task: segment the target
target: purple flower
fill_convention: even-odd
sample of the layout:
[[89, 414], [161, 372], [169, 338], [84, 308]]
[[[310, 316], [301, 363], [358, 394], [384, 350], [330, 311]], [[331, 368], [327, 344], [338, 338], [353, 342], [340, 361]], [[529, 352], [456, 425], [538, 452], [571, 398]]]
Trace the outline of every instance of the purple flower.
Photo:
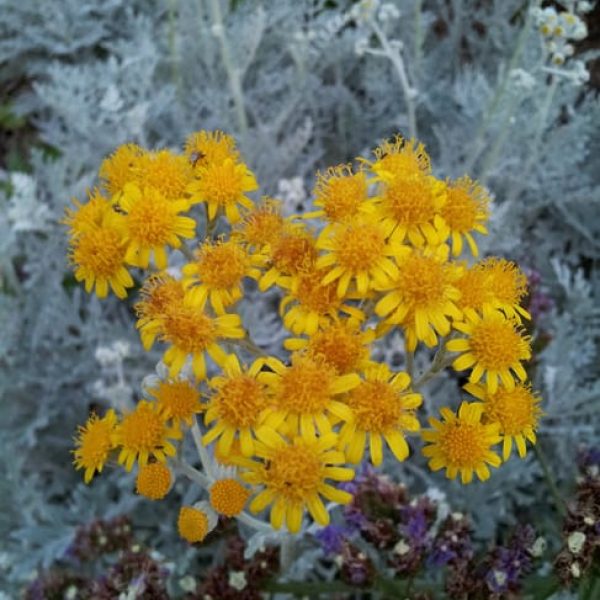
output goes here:
[[340, 554], [342, 550], [344, 542], [347, 538], [350, 531], [348, 527], [332, 524], [331, 524], [318, 531], [315, 535], [316, 539], [320, 542], [322, 548], [326, 555]]

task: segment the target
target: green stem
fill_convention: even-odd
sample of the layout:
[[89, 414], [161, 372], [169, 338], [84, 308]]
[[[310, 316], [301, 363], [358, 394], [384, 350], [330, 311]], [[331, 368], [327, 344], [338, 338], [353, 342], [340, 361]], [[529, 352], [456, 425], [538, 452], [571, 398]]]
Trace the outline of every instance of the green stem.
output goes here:
[[205, 472], [209, 480], [213, 479], [212, 466], [212, 461], [205, 446], [202, 442], [202, 436], [197, 422], [195, 419], [191, 429], [192, 436], [200, 459]]
[[567, 506], [559, 491], [558, 487], [551, 473], [547, 460], [543, 451], [539, 439], [533, 447], [536, 457], [542, 469], [543, 474], [549, 489], [553, 497], [556, 508], [559, 514], [564, 517], [567, 513]]
[[250, 337], [249, 333], [246, 331], [246, 337], [242, 339], [233, 341], [231, 342], [239, 347], [244, 349], [253, 355], [257, 357], [261, 357], [265, 356], [265, 352], [259, 347], [256, 344]]
[[433, 361], [429, 369], [422, 374], [413, 384], [413, 389], [416, 390], [432, 379], [452, 363], [453, 359], [447, 357], [447, 351], [444, 341], [436, 353]]
[[196, 257], [193, 251], [187, 246], [185, 242], [182, 241], [181, 245], [178, 249], [189, 261], [194, 262], [196, 261]]

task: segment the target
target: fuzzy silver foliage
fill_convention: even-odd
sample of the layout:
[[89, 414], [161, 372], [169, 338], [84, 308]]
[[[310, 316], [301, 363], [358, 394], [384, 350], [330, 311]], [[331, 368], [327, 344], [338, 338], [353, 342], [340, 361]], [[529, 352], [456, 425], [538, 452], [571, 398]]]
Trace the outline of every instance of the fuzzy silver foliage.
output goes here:
[[[0, 203], [0, 421], [3, 451], [0, 455], [0, 528], [6, 589], [14, 589], [66, 550], [75, 526], [93, 518], [132, 511], [139, 523], [153, 528], [152, 543], [167, 556], [178, 556], [177, 576], [184, 576], [194, 553], [182, 551], [172, 527], [178, 498], [193, 501], [194, 492], [182, 486], [162, 504], [149, 506], [134, 496], [132, 479], [109, 471], [87, 488], [71, 467], [71, 439], [77, 424], [84, 422], [91, 405], [106, 405], [116, 382], [100, 366], [95, 351], [123, 339], [131, 348], [122, 365], [126, 380], [116, 392], [138, 398], [142, 378], [154, 369], [157, 356], [143, 353], [134, 329], [131, 302], [99, 301], [75, 285], [67, 263], [64, 227], [59, 223], [66, 205], [94, 184], [99, 161], [119, 144], [131, 141], [150, 147], [178, 147], [191, 130], [221, 128], [238, 137], [244, 157], [257, 174], [263, 193], [290, 192], [290, 177], [310, 191], [316, 170], [354, 157], [397, 131], [407, 132], [414, 109], [418, 137], [427, 144], [437, 176], [474, 175], [486, 184], [495, 197], [490, 236], [482, 243], [484, 252], [502, 255], [540, 273], [543, 292], [553, 299], [554, 306], [536, 325], [550, 340], [535, 361], [535, 385], [544, 398], [539, 439], [558, 481], [570, 479], [575, 448], [582, 442], [597, 443], [600, 426], [600, 303], [600, 189], [598, 159], [600, 104], [596, 95], [572, 77], [548, 73], [544, 49], [528, 9], [536, 4], [513, 0], [486, 3], [401, 0], [392, 3], [246, 0], [230, 4], [217, 1], [66, 0], [50, 5], [39, 0], [1, 0], [0, 81], [26, 80], [16, 108], [36, 125], [42, 146], [31, 153], [31, 173], [1, 173], [7, 191]], [[389, 461], [384, 469], [418, 488], [443, 488], [452, 506], [476, 516], [481, 536], [491, 535], [498, 524], [514, 522], [517, 507], [534, 504], [545, 495], [539, 466], [531, 452], [525, 461], [514, 458], [486, 483], [462, 487], [428, 471], [415, 441], [413, 456], [404, 465]], [[284, 334], [277, 312], [278, 293], [259, 294], [251, 288], [240, 312], [256, 343], [270, 353], [281, 354]], [[426, 387], [426, 411], [433, 414], [439, 405], [460, 400], [455, 376], [449, 372]], [[398, 368], [404, 363], [401, 340], [393, 335], [376, 353]], [[422, 349], [417, 356], [417, 371], [432, 358]], [[311, 203], [291, 194], [294, 211]], [[399, 56], [410, 86], [403, 87], [398, 66]]]

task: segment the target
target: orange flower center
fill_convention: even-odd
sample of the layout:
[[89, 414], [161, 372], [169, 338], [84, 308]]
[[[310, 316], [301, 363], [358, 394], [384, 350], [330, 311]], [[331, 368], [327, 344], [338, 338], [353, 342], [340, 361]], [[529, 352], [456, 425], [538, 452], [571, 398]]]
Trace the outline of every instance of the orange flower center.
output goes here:
[[162, 446], [166, 432], [165, 424], [159, 414], [153, 410], [150, 406], [141, 404], [137, 407], [135, 411], [123, 417], [120, 429], [120, 436], [122, 445], [127, 449], [139, 452], [144, 451], [151, 451], [158, 447]]
[[312, 240], [308, 235], [298, 234], [284, 234], [274, 243], [272, 254], [273, 265], [280, 271], [285, 274], [295, 274], [303, 270], [309, 269], [314, 263], [317, 257], [317, 251]]
[[399, 395], [388, 383], [380, 381], [364, 381], [356, 388], [350, 391], [347, 397], [347, 402], [354, 411], [358, 427], [363, 430], [382, 433], [398, 424], [399, 419], [403, 411]]
[[227, 380], [220, 388], [213, 398], [213, 402], [218, 408], [219, 418], [236, 428], [245, 428], [256, 424], [259, 414], [267, 406], [267, 397], [261, 384], [253, 378], [247, 375], [241, 375]]
[[500, 422], [502, 434], [510, 435], [522, 434], [524, 430], [535, 427], [539, 411], [535, 397], [528, 388], [522, 385], [518, 385], [511, 391], [499, 387], [496, 393], [488, 395], [484, 407], [486, 418], [491, 422]]
[[385, 248], [385, 238], [381, 227], [377, 224], [365, 223], [346, 227], [339, 232], [335, 239], [336, 253], [339, 265], [346, 270], [355, 273], [370, 270], [383, 255]]
[[250, 495], [249, 491], [237, 481], [233, 479], [222, 479], [214, 483], [211, 487], [209, 492], [211, 505], [217, 512], [229, 517], [235, 516], [242, 512]]
[[95, 228], [83, 233], [77, 240], [72, 253], [72, 261], [100, 278], [110, 278], [122, 267], [125, 250], [121, 236], [116, 230], [108, 228]]
[[172, 210], [169, 202], [158, 191], [151, 188], [144, 188], [143, 197], [133, 204], [128, 212], [127, 219], [129, 233], [132, 239], [146, 246], [154, 247], [166, 244], [173, 233], [177, 216]]
[[156, 462], [150, 463], [140, 468], [136, 481], [136, 488], [138, 493], [147, 498], [153, 500], [159, 500], [165, 497], [170, 488], [172, 478], [169, 468], [163, 463]]
[[473, 354], [485, 370], [497, 371], [509, 368], [520, 360], [528, 357], [528, 353], [525, 340], [521, 336], [510, 321], [482, 321], [474, 327], [470, 340], [470, 346]]
[[441, 211], [442, 216], [450, 229], [462, 233], [472, 230], [476, 222], [478, 204], [464, 189], [449, 187], [447, 190], [447, 200]]
[[320, 357], [335, 368], [338, 374], [347, 374], [358, 370], [359, 364], [367, 352], [363, 344], [360, 333], [350, 330], [342, 325], [337, 325], [316, 333], [309, 341], [308, 349], [311, 354], [316, 357]]
[[242, 279], [246, 274], [249, 263], [248, 257], [244, 250], [232, 242], [224, 242], [226, 243], [208, 244], [203, 245], [198, 256], [198, 273], [201, 282], [213, 288], [230, 289], [238, 285]]
[[483, 429], [481, 425], [462, 422], [457, 422], [447, 425], [440, 438], [440, 447], [450, 465], [458, 467], [473, 467], [482, 460], [487, 449], [484, 443]]
[[203, 313], [194, 308], [186, 306], [180, 306], [176, 311], [172, 311], [165, 317], [163, 336], [164, 340], [175, 345], [185, 352], [191, 354], [204, 351], [209, 346], [214, 343], [217, 337], [217, 332], [216, 327], [212, 319]]
[[412, 254], [400, 265], [397, 286], [398, 290], [409, 304], [415, 307], [427, 306], [443, 300], [446, 286], [444, 266], [433, 258]]
[[432, 190], [428, 180], [420, 176], [400, 176], [393, 179], [386, 188], [383, 195], [383, 206], [390, 216], [401, 225], [409, 226], [423, 224], [433, 219], [436, 212]]
[[306, 356], [296, 358], [295, 362], [290, 366], [282, 376], [278, 396], [279, 408], [286, 409], [292, 413], [322, 413], [331, 399], [330, 388], [334, 375], [333, 368], [322, 361], [318, 361]]

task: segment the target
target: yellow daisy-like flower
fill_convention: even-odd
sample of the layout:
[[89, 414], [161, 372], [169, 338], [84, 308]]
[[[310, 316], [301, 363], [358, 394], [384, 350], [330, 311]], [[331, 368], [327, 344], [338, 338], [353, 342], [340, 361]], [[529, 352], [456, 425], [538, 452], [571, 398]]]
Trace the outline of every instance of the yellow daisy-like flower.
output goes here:
[[527, 293], [527, 279], [525, 275], [514, 262], [495, 257], [491, 257], [479, 264], [486, 276], [486, 289], [491, 297], [489, 301], [492, 306], [503, 311], [507, 317], [519, 319], [523, 317], [531, 319], [530, 314], [519, 305]]
[[223, 478], [216, 481], [210, 486], [209, 493], [210, 505], [217, 513], [222, 514], [227, 517], [232, 517], [236, 516], [242, 512], [251, 494], [250, 491], [234, 478]]
[[446, 202], [446, 187], [444, 183], [431, 176], [426, 176], [420, 173], [399, 175], [383, 180], [377, 199], [377, 210], [386, 224], [396, 227], [396, 233], [399, 243], [407, 237], [414, 246], [421, 247], [426, 244], [435, 246], [445, 241], [448, 235], [448, 229], [439, 213]]
[[125, 220], [125, 236], [128, 243], [126, 257], [126, 261], [135, 266], [147, 268], [153, 253], [157, 268], [164, 270], [167, 266], [167, 256], [166, 247], [180, 248], [181, 244], [180, 238], [194, 238], [196, 222], [191, 218], [179, 215], [181, 211], [187, 211], [189, 207], [186, 200], [169, 200], [153, 187], [144, 187], [143, 191], [137, 184], [126, 184], [119, 198], [119, 206], [126, 213]]
[[473, 368], [469, 380], [472, 384], [479, 382], [485, 374], [488, 392], [493, 393], [498, 389], [499, 380], [510, 390], [514, 389], [515, 383], [512, 372], [522, 381], [527, 380], [527, 375], [520, 361], [528, 360], [532, 355], [528, 338], [521, 335], [516, 322], [508, 319], [500, 312], [492, 310], [484, 310], [483, 317], [477, 316], [470, 322], [454, 323], [454, 327], [467, 335], [467, 338], [451, 340], [447, 342], [446, 347], [449, 351], [462, 353], [453, 363], [453, 368], [458, 371]]
[[164, 415], [159, 412], [156, 404], [143, 400], [138, 403], [133, 411], [124, 415], [115, 432], [115, 445], [121, 447], [117, 462], [124, 465], [127, 471], [131, 471], [136, 460], [141, 467], [147, 465], [150, 457], [154, 456], [160, 462], [166, 462], [166, 456], [175, 456], [176, 452], [175, 446], [171, 443], [171, 439], [180, 439], [182, 435], [179, 429], [167, 425]]
[[277, 200], [264, 196], [260, 203], [254, 206], [253, 209], [245, 214], [241, 222], [237, 225], [232, 234], [232, 239], [238, 239], [252, 251], [260, 253], [269, 253], [271, 246], [276, 242], [283, 230], [285, 225], [285, 221], [281, 214], [281, 203]]
[[203, 308], [207, 299], [217, 314], [224, 314], [226, 308], [240, 300], [243, 296], [243, 279], [248, 276], [258, 280], [261, 272], [253, 265], [254, 261], [245, 248], [235, 241], [231, 240], [226, 241], [220, 240], [215, 241], [207, 240], [195, 251], [196, 261], [185, 265], [182, 269], [184, 285], [189, 289], [189, 299], [193, 306]]
[[339, 375], [359, 372], [369, 364], [369, 347], [375, 337], [375, 332], [371, 329], [365, 331], [361, 330], [359, 321], [353, 318], [348, 318], [328, 322], [308, 338], [289, 338], [284, 341], [284, 347], [294, 351], [305, 349], [308, 355], [316, 358], [319, 357], [334, 368]]
[[184, 379], [171, 379], [158, 382], [156, 386], [147, 388], [146, 391], [148, 395], [155, 399], [158, 410], [166, 419], [172, 421], [173, 425], [180, 426], [184, 424], [190, 427], [192, 426], [196, 414], [203, 412], [204, 408], [200, 400], [200, 393], [198, 389], [188, 381]]
[[264, 359], [257, 359], [250, 367], [242, 369], [236, 355], [230, 355], [223, 366], [223, 375], [212, 378], [209, 383], [213, 391], [210, 396], [205, 415], [205, 424], [209, 428], [202, 441], [206, 446], [217, 439], [216, 450], [224, 457], [230, 453], [235, 442], [239, 440], [242, 455], [247, 457], [253, 455], [255, 448], [254, 432], [259, 425], [270, 402], [270, 396], [266, 385], [259, 380], [258, 376], [264, 364]]
[[302, 437], [309, 441], [315, 438], [317, 429], [321, 436], [331, 432], [331, 420], [351, 421], [353, 417], [351, 409], [336, 397], [347, 392], [360, 384], [360, 377], [355, 373], [338, 375], [333, 367], [320, 358], [301, 353], [294, 353], [290, 367], [286, 366], [275, 358], [266, 358], [266, 363], [274, 372], [261, 372], [257, 378], [271, 387], [273, 395], [273, 407], [266, 411], [265, 426], [277, 429], [284, 423], [295, 435], [299, 432]]
[[105, 215], [113, 210], [112, 203], [96, 189], [91, 192], [88, 191], [88, 201], [82, 204], [77, 199], [73, 199], [74, 209], [69, 207], [65, 208], [65, 217], [62, 222], [69, 227], [69, 237], [75, 238], [82, 233], [98, 228], [102, 225]]
[[216, 527], [218, 520], [218, 516], [206, 501], [196, 503], [194, 506], [183, 506], [180, 510], [178, 517], [177, 525], [178, 531], [181, 537], [190, 543], [195, 543], [202, 542], [208, 534]]
[[74, 276], [77, 281], [84, 281], [86, 292], [91, 293], [93, 288], [99, 298], [105, 298], [110, 287], [118, 298], [125, 298], [127, 294], [126, 288], [132, 287], [134, 282], [124, 263], [126, 254], [126, 242], [124, 238], [119, 215], [111, 211], [104, 214], [101, 225], [92, 227], [79, 233], [71, 242], [69, 260], [75, 267]]
[[409, 374], [402, 372], [393, 374], [384, 363], [365, 369], [365, 378], [360, 385], [349, 392], [345, 400], [354, 413], [354, 419], [344, 424], [340, 433], [340, 444], [342, 448], [347, 447], [346, 456], [350, 462], [359, 463], [363, 457], [368, 435], [371, 461], [375, 466], [381, 465], [383, 458], [382, 437], [386, 442], [397, 460], [402, 461], [409, 455], [409, 448], [404, 435], [405, 431], [415, 432], [420, 430], [420, 425], [413, 411], [422, 403], [422, 397], [418, 394], [407, 391], [410, 381]]
[[91, 415], [85, 425], [78, 428], [78, 434], [75, 440], [75, 448], [72, 452], [74, 456], [74, 465], [77, 470], [84, 469], [84, 480], [86, 484], [90, 482], [96, 472], [101, 473], [114, 447], [114, 433], [117, 422], [115, 411], [111, 409], [101, 419], [95, 414]]
[[332, 222], [345, 221], [355, 216], [360, 212], [373, 212], [373, 205], [369, 200], [367, 179], [363, 170], [353, 174], [351, 165], [339, 165], [329, 169], [324, 173], [317, 173], [317, 182], [313, 193], [315, 197], [314, 204], [321, 209], [305, 214], [304, 218], [318, 218], [322, 217]]
[[145, 350], [150, 349], [161, 328], [161, 319], [183, 303], [185, 291], [182, 281], [178, 280], [166, 273], [151, 275], [145, 282], [139, 293], [143, 299], [134, 306], [138, 319], [136, 326], [140, 331], [141, 340]]
[[454, 256], [460, 255], [463, 247], [463, 236], [466, 240], [474, 258], [478, 256], [478, 249], [471, 232], [476, 231], [484, 235], [488, 233], [484, 223], [489, 219], [489, 211], [488, 207], [490, 200], [487, 191], [480, 184], [465, 176], [447, 184], [446, 191], [446, 201], [441, 208], [441, 215], [450, 231], [452, 243], [452, 252]]
[[192, 168], [185, 156], [177, 155], [167, 149], [154, 152], [147, 152], [141, 158], [138, 165], [135, 181], [141, 188], [150, 187], [158, 191], [166, 200], [173, 201], [184, 199], [187, 186], [193, 179], [193, 173]]
[[122, 191], [124, 187], [127, 183], [138, 181], [139, 167], [142, 159], [147, 152], [138, 145], [130, 143], [119, 146], [116, 151], [102, 162], [99, 172], [99, 177], [103, 182], [103, 186], [112, 197]]
[[454, 283], [454, 286], [460, 291], [460, 296], [456, 303], [460, 311], [464, 313], [466, 318], [470, 320], [476, 319], [478, 313], [482, 312], [484, 306], [490, 304], [490, 293], [487, 284], [488, 277], [485, 271], [481, 266], [481, 262], [470, 267], [464, 264], [460, 275]]
[[283, 278], [279, 280], [281, 285], [290, 288], [280, 303], [280, 313], [283, 318], [284, 326], [296, 335], [306, 334], [311, 335], [315, 334], [319, 327], [324, 327], [341, 313], [346, 313], [361, 322], [364, 318], [364, 313], [355, 307], [344, 303], [343, 299], [337, 295], [337, 282], [323, 284], [321, 280], [321, 273], [313, 268], [288, 279]]
[[136, 480], [136, 491], [141, 495], [151, 500], [160, 500], [164, 498], [171, 488], [173, 478], [170, 469], [166, 464], [159, 462], [152, 462], [140, 467]]
[[250, 505], [250, 512], [258, 513], [271, 504], [270, 517], [271, 526], [279, 530], [285, 522], [290, 533], [296, 533], [300, 530], [305, 509], [307, 509], [315, 522], [323, 526], [329, 524], [329, 514], [321, 498], [342, 504], [348, 503], [352, 498], [350, 493], [338, 489], [325, 480], [330, 479], [336, 481], [351, 481], [355, 475], [352, 469], [339, 466], [346, 461], [343, 453], [335, 449], [338, 439], [336, 434], [330, 433], [309, 441], [298, 437], [288, 441], [271, 429], [263, 428], [258, 431], [262, 443], [257, 448], [257, 455], [263, 462], [255, 461], [241, 477], [250, 484], [264, 487], [254, 498]]
[[205, 202], [207, 206], [208, 217], [212, 222], [219, 211], [224, 213], [229, 222], [233, 224], [240, 220], [238, 205], [251, 210], [254, 204], [245, 194], [258, 189], [258, 184], [252, 171], [243, 163], [234, 162], [230, 157], [221, 162], [208, 164], [196, 167], [195, 171], [197, 179], [187, 187], [193, 203]]
[[195, 167], [200, 167], [212, 164], [222, 164], [227, 158], [237, 163], [239, 160], [239, 153], [236, 147], [236, 143], [233, 137], [218, 130], [213, 132], [203, 130], [193, 133], [188, 137], [185, 143], [185, 153], [191, 164]]
[[460, 269], [455, 265], [448, 262], [448, 247], [442, 244], [434, 251], [424, 252], [418, 249], [413, 250], [405, 256], [397, 260], [397, 273], [386, 286], [375, 286], [381, 290], [390, 290], [380, 299], [375, 308], [376, 315], [384, 318], [388, 324], [400, 324], [414, 330], [416, 339], [424, 341], [430, 346], [437, 344], [437, 335], [446, 336], [450, 331], [450, 319], [462, 319], [462, 314], [455, 304], [461, 295], [454, 283], [460, 275]]
[[498, 423], [485, 424], [481, 422], [483, 407], [482, 403], [472, 403], [462, 402], [457, 415], [446, 406], [440, 410], [444, 422], [432, 417], [428, 419], [433, 429], [422, 432], [422, 438], [430, 444], [423, 448], [423, 454], [429, 458], [429, 466], [431, 470], [436, 471], [445, 468], [447, 477], [453, 479], [460, 473], [462, 484], [471, 483], [474, 472], [482, 482], [487, 480], [490, 475], [488, 464], [497, 468], [501, 463], [500, 457], [489, 448], [501, 441]]
[[390, 278], [397, 275], [397, 269], [390, 257], [401, 257], [410, 250], [400, 244], [400, 240], [393, 223], [384, 223], [371, 216], [362, 216], [348, 222], [332, 224], [328, 234], [320, 237], [317, 243], [318, 248], [324, 250], [325, 254], [318, 259], [316, 265], [320, 269], [327, 270], [321, 282], [326, 285], [337, 280], [337, 294], [341, 297], [345, 296], [353, 281], [359, 295], [364, 297], [376, 284], [380, 286], [387, 284]]
[[289, 225], [281, 229], [276, 239], [271, 243], [267, 261], [268, 268], [259, 282], [259, 289], [264, 292], [274, 284], [281, 285], [287, 283], [287, 277], [307, 272], [313, 268], [318, 256], [315, 240], [310, 231], [300, 225]]
[[413, 139], [407, 140], [398, 134], [394, 139], [386, 140], [374, 150], [375, 160], [371, 161], [364, 159], [358, 159], [368, 165], [370, 169], [376, 176], [376, 180], [383, 180], [387, 181], [397, 176], [420, 174], [429, 175], [431, 171], [430, 159], [423, 144]]
[[516, 444], [520, 458], [526, 457], [526, 439], [535, 445], [536, 441], [535, 429], [542, 412], [539, 406], [540, 399], [538, 395], [534, 393], [529, 385], [517, 384], [511, 391], [501, 385], [494, 393], [488, 392], [483, 386], [476, 384], [466, 384], [465, 388], [469, 393], [483, 401], [483, 417], [485, 421], [500, 424], [500, 433], [503, 443], [503, 460], [508, 460], [512, 451], [513, 440]]

